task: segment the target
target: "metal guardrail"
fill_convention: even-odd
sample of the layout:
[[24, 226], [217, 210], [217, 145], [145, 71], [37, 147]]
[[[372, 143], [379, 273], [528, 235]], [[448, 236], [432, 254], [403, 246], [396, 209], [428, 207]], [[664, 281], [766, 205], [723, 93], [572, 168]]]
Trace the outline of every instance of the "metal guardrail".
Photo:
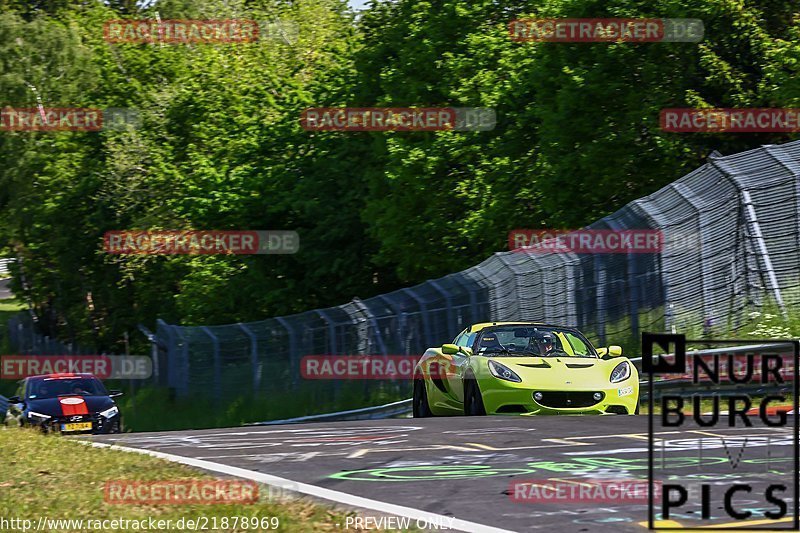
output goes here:
[[287, 419], [244, 424], [248, 426], [275, 425], [284, 424], [312, 422], [339, 421], [366, 420], [375, 420], [395, 417], [412, 411], [412, 399], [407, 399], [375, 407], [371, 407], [326, 414], [305, 416]]

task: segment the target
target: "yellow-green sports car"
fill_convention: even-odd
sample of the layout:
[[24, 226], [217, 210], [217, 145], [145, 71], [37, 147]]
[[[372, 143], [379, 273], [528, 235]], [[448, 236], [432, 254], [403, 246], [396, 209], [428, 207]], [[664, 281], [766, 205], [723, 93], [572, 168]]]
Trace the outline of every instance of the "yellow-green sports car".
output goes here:
[[494, 322], [476, 324], [464, 330], [449, 344], [427, 350], [414, 368], [413, 417], [459, 415], [512, 414], [633, 414], [639, 411], [639, 376], [636, 367], [623, 355], [619, 345], [596, 349], [577, 329], [536, 323]]

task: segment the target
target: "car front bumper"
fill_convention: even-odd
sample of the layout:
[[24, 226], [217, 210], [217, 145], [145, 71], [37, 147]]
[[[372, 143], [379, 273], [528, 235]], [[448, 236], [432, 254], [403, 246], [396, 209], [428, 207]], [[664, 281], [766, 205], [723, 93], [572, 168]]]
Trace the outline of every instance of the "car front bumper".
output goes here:
[[[580, 414], [635, 414], [639, 393], [638, 381], [629, 378], [619, 383], [600, 386], [561, 387], [556, 388], [509, 382], [498, 380], [482, 391], [484, 406], [487, 414], [559, 415]], [[542, 396], [538, 400], [533, 396], [538, 393]], [[601, 398], [596, 400], [595, 393]]]
[[[85, 415], [78, 417], [63, 417], [53, 418], [43, 421], [29, 419], [28, 422], [31, 426], [40, 427], [44, 432], [60, 433], [68, 435], [104, 434], [119, 433], [121, 430], [121, 415], [118, 414], [110, 418], [106, 418], [98, 414], [92, 415]], [[92, 425], [90, 429], [74, 431], [63, 430], [64, 424], [91, 423]]]

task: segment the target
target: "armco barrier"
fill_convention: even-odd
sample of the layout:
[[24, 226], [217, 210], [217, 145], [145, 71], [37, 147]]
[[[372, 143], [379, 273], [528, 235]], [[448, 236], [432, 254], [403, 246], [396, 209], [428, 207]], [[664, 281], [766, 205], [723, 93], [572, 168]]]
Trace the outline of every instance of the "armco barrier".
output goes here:
[[411, 412], [412, 408], [412, 398], [379, 406], [318, 415], [313, 415], [280, 420], [253, 423], [245, 424], [249, 426], [264, 425], [274, 425], [294, 423], [315, 422], [345, 421], [360, 420], [376, 420], [396, 417]]

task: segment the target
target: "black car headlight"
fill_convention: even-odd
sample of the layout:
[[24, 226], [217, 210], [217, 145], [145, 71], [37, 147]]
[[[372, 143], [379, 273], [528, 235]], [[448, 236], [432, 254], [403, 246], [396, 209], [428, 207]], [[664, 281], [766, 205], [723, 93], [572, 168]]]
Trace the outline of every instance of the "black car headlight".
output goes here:
[[625, 361], [617, 365], [612, 371], [610, 375], [610, 383], [617, 383], [623, 381], [631, 376], [631, 372], [630, 363]]
[[497, 378], [513, 382], [521, 382], [521, 378], [514, 372], [510, 369], [504, 365], [500, 363], [495, 361], [489, 360], [488, 363], [489, 369], [491, 374]]
[[28, 411], [28, 417], [30, 421], [42, 423], [53, 418], [49, 415], [44, 414], [32, 411]]
[[109, 419], [119, 414], [119, 411], [117, 406], [112, 406], [112, 407], [108, 409], [101, 412], [100, 413], [101, 416], [105, 418]]

